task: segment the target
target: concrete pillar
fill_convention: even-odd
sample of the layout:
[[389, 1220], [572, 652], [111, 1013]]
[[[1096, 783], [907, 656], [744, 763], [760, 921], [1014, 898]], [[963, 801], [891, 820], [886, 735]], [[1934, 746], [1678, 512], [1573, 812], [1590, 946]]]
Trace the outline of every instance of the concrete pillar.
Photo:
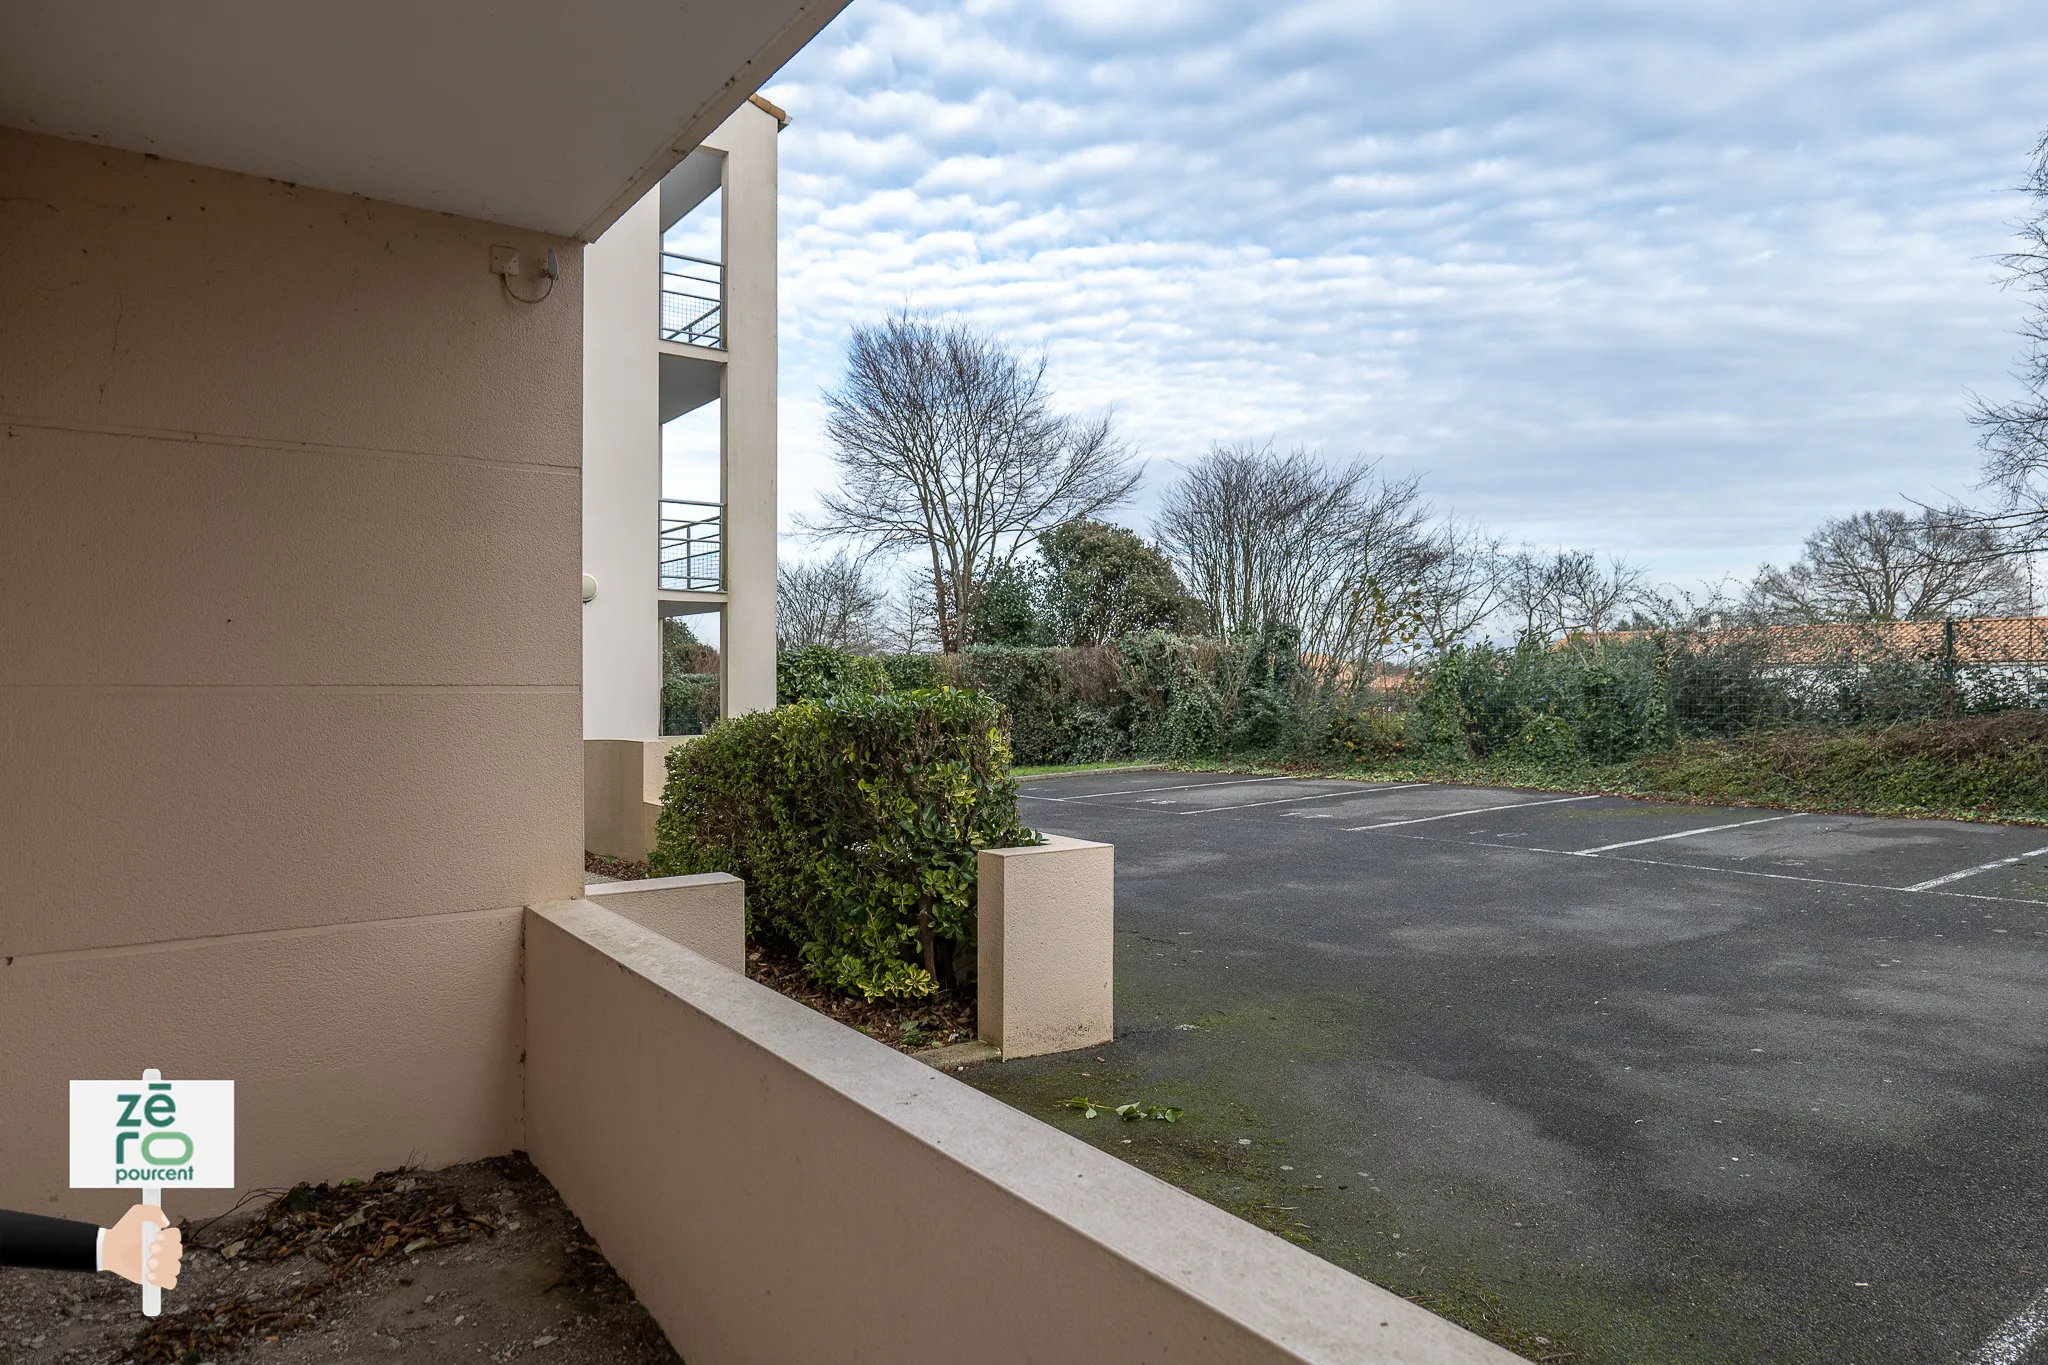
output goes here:
[[775, 705], [775, 607], [777, 532], [777, 306], [777, 137], [782, 120], [755, 102], [744, 103], [703, 145], [726, 154], [723, 187], [726, 373], [724, 403], [725, 557], [728, 600], [722, 649], [725, 674], [725, 713], [733, 716]]
[[583, 733], [586, 738], [644, 738], [660, 735], [660, 651], [657, 591], [660, 443], [656, 338], [659, 318], [659, 191], [642, 199], [585, 251], [586, 286], [584, 300], [582, 569], [596, 581], [597, 596], [583, 606]]
[[1048, 835], [1043, 845], [981, 850], [977, 856], [977, 954], [979, 1035], [1007, 1059], [1072, 1050], [1108, 1042], [1113, 1038], [1113, 845]]

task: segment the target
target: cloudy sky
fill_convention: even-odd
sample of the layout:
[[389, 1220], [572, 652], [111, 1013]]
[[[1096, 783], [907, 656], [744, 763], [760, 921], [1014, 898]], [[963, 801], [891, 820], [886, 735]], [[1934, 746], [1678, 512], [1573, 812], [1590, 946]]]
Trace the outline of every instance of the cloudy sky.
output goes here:
[[2037, 0], [1311, 0], [965, 0], [857, 0], [763, 91], [795, 118], [782, 138], [783, 503], [786, 523], [832, 482], [818, 395], [835, 382], [848, 329], [900, 307], [967, 318], [1048, 357], [1061, 402], [1077, 410], [1111, 406], [1148, 467], [1144, 494], [1120, 516], [1141, 529], [1176, 468], [1217, 440], [1270, 440], [1420, 473], [1438, 507], [1481, 519], [1512, 540], [1622, 552], [1660, 578], [1691, 582], [1786, 557], [1819, 518], [1866, 507], [1970, 493], [1977, 460], [1963, 412], [1969, 389], [2009, 394], [2021, 302], [1998, 288], [1994, 262], [2022, 205], [2010, 191], [2048, 119], [2048, 15]]

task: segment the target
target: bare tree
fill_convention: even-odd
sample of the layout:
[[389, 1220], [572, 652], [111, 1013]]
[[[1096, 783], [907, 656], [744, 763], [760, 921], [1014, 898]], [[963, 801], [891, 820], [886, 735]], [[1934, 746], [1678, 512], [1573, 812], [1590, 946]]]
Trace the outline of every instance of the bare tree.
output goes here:
[[870, 575], [864, 561], [843, 548], [829, 558], [807, 563], [784, 563], [778, 567], [776, 617], [778, 648], [788, 649], [819, 645], [863, 653], [878, 649], [883, 634], [881, 616], [886, 594]]
[[1793, 621], [1933, 619], [1956, 614], [2001, 614], [2028, 610], [2028, 586], [1997, 531], [1970, 514], [1956, 510], [1924, 509], [1917, 515], [1889, 508], [1829, 520], [1807, 537], [1802, 558], [1783, 569], [1763, 565], [1750, 588], [1749, 607], [1761, 619]]
[[1550, 577], [1554, 619], [1565, 634], [1583, 632], [1595, 637], [1625, 625], [1631, 609], [1642, 599], [1644, 588], [1643, 572], [1619, 556], [1609, 556], [1604, 571], [1593, 553], [1585, 551], [1560, 551], [1554, 558]]
[[2016, 376], [2023, 388], [2022, 396], [2008, 403], [1993, 403], [1975, 397], [1971, 421], [1979, 430], [1979, 443], [1985, 454], [1982, 485], [1997, 499], [1993, 511], [1977, 516], [1980, 526], [2000, 533], [2009, 552], [2032, 552], [2048, 547], [2048, 134], [2035, 146], [2033, 163], [2019, 190], [2031, 200], [2030, 211], [2017, 226], [2021, 246], [1998, 259], [2008, 272], [2007, 286], [2035, 296], [2021, 330], [2026, 346]]
[[1411, 630], [1415, 601], [1434, 552], [1416, 479], [1383, 478], [1375, 463], [1361, 460], [1333, 469], [1304, 448], [1276, 457], [1268, 446], [1217, 445], [1189, 468], [1164, 500], [1156, 525], [1161, 547], [1226, 639], [1249, 638], [1278, 624], [1295, 630], [1305, 651], [1343, 662], [1377, 662], [1381, 651]]
[[901, 654], [928, 653], [937, 650], [939, 642], [933, 604], [935, 595], [923, 575], [917, 574], [899, 591], [887, 596], [880, 618], [882, 649], [886, 652]]
[[1643, 572], [1620, 557], [1610, 556], [1604, 568], [1593, 551], [1562, 549], [1546, 554], [1526, 545], [1514, 553], [1497, 558], [1497, 588], [1501, 602], [1522, 635], [1546, 640], [1573, 634], [1599, 635], [1625, 626], [1645, 595]]
[[1140, 476], [1106, 415], [1086, 422], [1053, 412], [1044, 358], [1027, 365], [992, 336], [963, 324], [944, 324], [899, 313], [877, 326], [856, 328], [849, 343], [844, 383], [826, 396], [827, 428], [842, 486], [823, 500], [823, 516], [807, 528], [817, 535], [848, 535], [875, 549], [920, 550], [927, 554], [937, 636], [942, 652], [967, 644], [964, 627], [983, 582], [1051, 527], [1112, 508], [1126, 499]]
[[1686, 631], [1749, 623], [1749, 617], [1741, 599], [1743, 585], [1725, 574], [1721, 579], [1690, 589], [1670, 584], [1644, 590], [1637, 603], [1636, 624], [1646, 629]]
[[1499, 556], [1495, 562], [1496, 592], [1502, 611], [1515, 623], [1518, 637], [1550, 637], [1556, 632], [1549, 615], [1550, 596], [1548, 581], [1549, 562], [1526, 544], [1516, 552]]
[[1501, 579], [1498, 568], [1503, 543], [1476, 523], [1445, 520], [1430, 537], [1430, 550], [1422, 569], [1415, 605], [1423, 638], [1432, 649], [1441, 651], [1463, 640], [1494, 612], [1501, 600]]

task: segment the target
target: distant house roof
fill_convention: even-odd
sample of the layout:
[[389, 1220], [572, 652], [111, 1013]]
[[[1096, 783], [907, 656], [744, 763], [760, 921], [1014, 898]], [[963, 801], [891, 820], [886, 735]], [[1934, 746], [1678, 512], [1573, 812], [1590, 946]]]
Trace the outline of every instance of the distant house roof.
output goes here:
[[[1638, 639], [1657, 634], [1688, 637], [1699, 644], [1723, 646], [1751, 640], [1761, 641], [1771, 662], [1786, 664], [1824, 664], [1870, 655], [1938, 660], [1946, 656], [1949, 623], [1941, 620], [1849, 622], [1706, 628], [1668, 632], [1630, 631], [1602, 632], [1597, 638], [1605, 642]], [[1954, 620], [1954, 663], [1960, 665], [2048, 663], [2048, 616], [1966, 618]], [[1587, 639], [1583, 632], [1567, 639]]]

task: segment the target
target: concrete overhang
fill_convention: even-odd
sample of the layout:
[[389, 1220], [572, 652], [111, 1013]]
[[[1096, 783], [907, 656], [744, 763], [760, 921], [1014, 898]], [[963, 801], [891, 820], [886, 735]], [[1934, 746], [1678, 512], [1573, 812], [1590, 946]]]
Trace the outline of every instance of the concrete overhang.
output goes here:
[[342, 5], [286, 4], [268, 0], [18, 0], [0, 7], [0, 124], [590, 241], [640, 198], [844, 7], [848, 0], [591, 0], [575, 5], [527, 0], [360, 0]]

